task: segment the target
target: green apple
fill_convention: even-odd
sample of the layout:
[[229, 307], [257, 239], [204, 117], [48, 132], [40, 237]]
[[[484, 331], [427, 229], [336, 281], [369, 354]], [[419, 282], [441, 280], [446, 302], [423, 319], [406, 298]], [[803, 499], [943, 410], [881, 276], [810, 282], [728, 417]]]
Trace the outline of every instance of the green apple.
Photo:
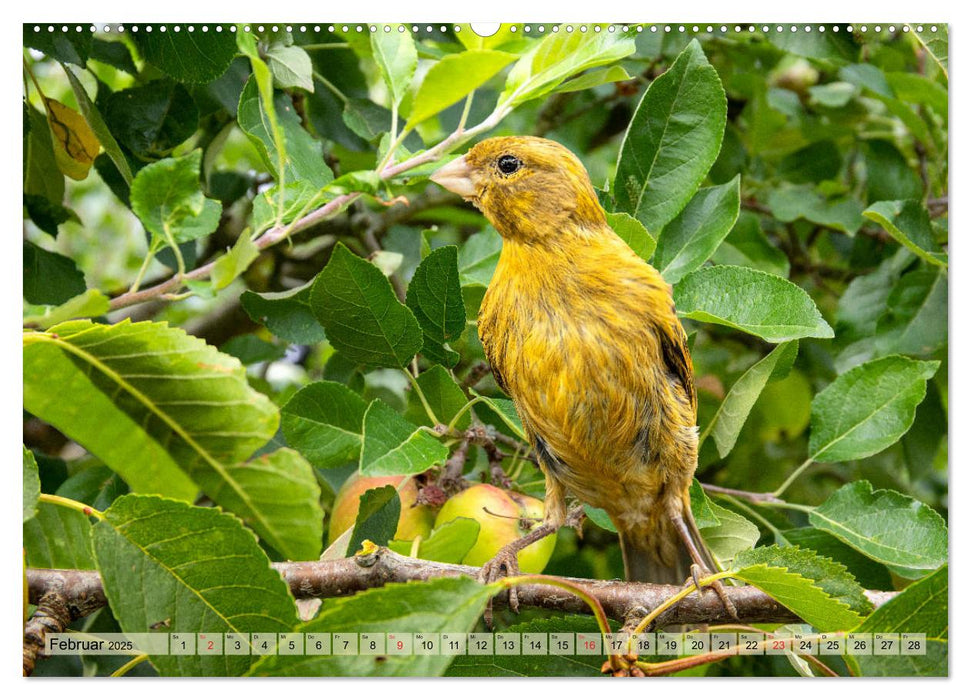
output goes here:
[[[341, 534], [354, 525], [359, 511], [361, 496], [368, 490], [388, 485], [397, 487], [405, 476], [369, 477], [356, 473], [347, 479], [337, 493], [329, 527], [328, 542], [333, 543]], [[414, 480], [410, 479], [399, 491], [401, 510], [394, 539], [411, 541], [419, 535], [426, 539], [430, 533], [435, 515], [433, 509], [425, 505], [413, 506], [418, 496], [418, 490]]]
[[[435, 528], [460, 517], [475, 519], [481, 526], [476, 542], [461, 562], [471, 566], [481, 566], [494, 557], [500, 548], [524, 536], [543, 521], [544, 505], [542, 501], [522, 494], [504, 490], [488, 484], [477, 484], [462, 491], [450, 498], [441, 508], [435, 520]], [[518, 552], [519, 569], [524, 573], [541, 573], [551, 557], [555, 546], [555, 535], [550, 535]]]

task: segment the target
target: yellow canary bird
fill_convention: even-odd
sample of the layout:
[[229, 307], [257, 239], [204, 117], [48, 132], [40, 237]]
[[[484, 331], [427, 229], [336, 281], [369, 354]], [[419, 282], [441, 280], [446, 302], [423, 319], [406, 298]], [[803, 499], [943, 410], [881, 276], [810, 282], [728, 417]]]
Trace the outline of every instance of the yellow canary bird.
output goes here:
[[560, 527], [566, 518], [566, 493], [607, 512], [619, 531], [627, 580], [681, 584], [689, 575], [692, 562], [705, 571], [715, 569], [690, 513], [689, 488], [697, 463], [696, 394], [686, 335], [676, 315], [670, 289], [657, 271], [640, 257], [610, 228], [584, 166], [572, 152], [556, 142], [536, 137], [503, 137], [487, 139], [434, 173], [431, 180], [473, 202], [501, 234], [503, 245], [497, 268], [482, 303], [478, 323], [480, 337], [498, 385], [513, 399], [546, 478], [546, 525]]

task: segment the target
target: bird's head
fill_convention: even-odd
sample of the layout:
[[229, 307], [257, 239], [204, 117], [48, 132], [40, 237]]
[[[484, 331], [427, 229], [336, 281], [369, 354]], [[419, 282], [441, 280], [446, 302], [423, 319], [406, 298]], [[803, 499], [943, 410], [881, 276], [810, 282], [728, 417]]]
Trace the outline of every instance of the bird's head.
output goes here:
[[554, 141], [536, 137], [497, 137], [482, 141], [465, 154], [439, 169], [431, 177], [432, 181], [470, 201], [481, 210], [504, 238], [535, 242], [555, 240], [568, 231], [582, 232], [599, 230], [605, 224], [604, 214], [583, 164], [571, 151]]

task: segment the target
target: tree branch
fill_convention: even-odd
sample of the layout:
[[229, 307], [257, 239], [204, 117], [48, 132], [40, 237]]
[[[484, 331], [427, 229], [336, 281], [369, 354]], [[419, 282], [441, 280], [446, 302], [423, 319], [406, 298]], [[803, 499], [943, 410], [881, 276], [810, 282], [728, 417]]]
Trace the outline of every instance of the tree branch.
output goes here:
[[[339, 597], [394, 583], [448, 577], [466, 576], [478, 579], [480, 568], [435, 562], [405, 557], [383, 547], [370, 554], [329, 561], [283, 562], [273, 564], [297, 599]], [[792, 622], [799, 620], [793, 613], [753, 586], [730, 586], [725, 589], [738, 611], [738, 619], [731, 618], [715, 591], [705, 589], [701, 595], [690, 595], [670, 610], [664, 619], [666, 625], [707, 623], [711, 624]], [[623, 621], [633, 615], [643, 615], [657, 607], [681, 589], [675, 586], [562, 577], [566, 581], [582, 587], [600, 602], [609, 617]], [[31, 569], [27, 571], [30, 601], [39, 602], [51, 589], [60, 590], [68, 605], [87, 614], [106, 604], [98, 571]], [[518, 590], [518, 605], [574, 614], [589, 614], [589, 607], [581, 599], [550, 585], [523, 585]], [[894, 597], [896, 592], [866, 591], [867, 597], [877, 607]], [[496, 601], [500, 605], [506, 596], [500, 596]]]
[[[387, 181], [405, 172], [436, 161], [471, 138], [496, 126], [511, 110], [509, 106], [499, 105], [488, 117], [473, 128], [466, 130], [460, 127], [436, 146], [396, 164], [391, 164], [381, 169], [378, 174], [381, 181]], [[270, 228], [253, 242], [260, 251], [273, 246], [294, 234], [307, 229], [338, 213], [360, 197], [361, 193], [353, 192], [338, 196], [318, 209], [291, 223]], [[180, 290], [186, 280], [196, 280], [208, 278], [219, 258], [182, 275], [177, 274], [162, 282], [142, 290], [122, 294], [112, 299], [109, 306], [112, 311], [156, 299]]]
[[[30, 586], [30, 602], [36, 604], [37, 608], [25, 625], [23, 639], [23, 676], [32, 675], [37, 658], [42, 656], [46, 643], [46, 634], [63, 632], [72, 621], [87, 616], [108, 604], [97, 572], [81, 571], [39, 570], [29, 569], [30, 572], [42, 571], [42, 587]], [[32, 578], [28, 573], [28, 581]]]

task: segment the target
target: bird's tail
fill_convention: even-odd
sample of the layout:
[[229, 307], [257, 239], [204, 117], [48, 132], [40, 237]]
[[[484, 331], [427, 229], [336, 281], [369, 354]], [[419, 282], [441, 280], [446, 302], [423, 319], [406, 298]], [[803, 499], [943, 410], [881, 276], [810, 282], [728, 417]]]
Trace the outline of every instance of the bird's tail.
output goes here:
[[[666, 518], [662, 517], [655, 521], [654, 526], [643, 530], [619, 531], [625, 570], [626, 581], [679, 585], [683, 585], [690, 575], [693, 561], [674, 524]], [[683, 515], [688, 531], [706, 567], [712, 572], [718, 571], [711, 554], [704, 542], [688, 507]]]

